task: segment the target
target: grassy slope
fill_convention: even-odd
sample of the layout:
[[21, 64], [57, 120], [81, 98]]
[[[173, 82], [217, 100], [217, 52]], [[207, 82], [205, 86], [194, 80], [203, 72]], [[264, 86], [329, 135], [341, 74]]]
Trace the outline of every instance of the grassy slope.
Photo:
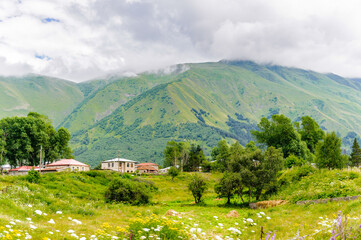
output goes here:
[[[344, 79], [333, 80], [337, 77], [298, 69], [261, 65], [257, 65], [251, 62], [222, 62], [216, 63], [191, 64], [188, 71], [178, 74], [174, 81], [159, 85], [133, 98], [104, 118], [92, 127], [87, 132], [74, 134], [72, 143], [76, 150], [77, 158], [95, 165], [102, 160], [113, 156], [120, 149], [124, 157], [142, 161], [154, 161], [159, 163], [163, 160], [161, 154], [167, 141], [172, 139], [198, 141], [208, 150], [223, 136], [240, 140], [243, 144], [250, 140], [249, 132], [263, 116], [267, 117], [277, 113], [284, 114], [295, 120], [304, 115], [309, 115], [315, 118], [326, 130], [335, 130], [344, 135], [351, 131], [361, 134], [361, 126], [357, 121], [361, 116], [361, 97], [359, 88], [350, 80]], [[233, 128], [228, 123], [228, 115], [236, 121]], [[144, 75], [145, 80], [150, 78]]]
[[29, 76], [19, 78], [11, 77], [3, 78], [5, 77], [0, 78], [0, 117], [25, 115], [30, 111], [35, 111], [49, 116], [49, 118], [53, 120], [54, 125], [57, 126], [76, 106], [83, 98], [83, 95], [75, 83], [58, 79], [40, 76], [29, 75]]
[[[94, 81], [79, 84], [80, 88], [87, 93], [87, 97], [77, 107], [60, 125], [67, 128], [74, 133], [78, 131], [86, 130], [88, 128], [105, 117], [109, 115], [121, 105], [124, 104], [131, 99], [144, 92], [161, 83], [173, 80], [174, 75], [168, 75], [156, 76], [153, 74], [149, 74], [145, 75], [142, 75], [138, 77], [130, 78], [111, 79], [109, 84], [104, 84], [104, 82]], [[100, 85], [102, 86], [94, 86], [94, 84]]]
[[[4, 176], [0, 177], [0, 184], [1, 188], [12, 185], [8, 190], [0, 195], [0, 202], [3, 207], [0, 210], [0, 226], [4, 226], [14, 219], [19, 219], [22, 223], [17, 223], [14, 229], [25, 229], [36, 239], [47, 237], [54, 239], [62, 239], [71, 235], [66, 232], [70, 229], [74, 230], [78, 235], [83, 234], [87, 237], [95, 233], [102, 223], [107, 222], [114, 226], [125, 226], [139, 211], [144, 217], [153, 214], [164, 215], [170, 208], [183, 213], [182, 219], [174, 218], [176, 220], [184, 222], [184, 226], [190, 228], [197, 224], [206, 234], [206, 239], [214, 239], [215, 235], [225, 236], [229, 234], [228, 227], [238, 227], [242, 232], [241, 239], [259, 239], [261, 226], [265, 227], [263, 232], [276, 231], [277, 239], [289, 239], [295, 237], [298, 231], [301, 236], [314, 233], [322, 228], [318, 223], [327, 218], [332, 221], [341, 210], [345, 214], [349, 214], [350, 224], [359, 223], [361, 220], [355, 220], [350, 217], [359, 217], [361, 208], [361, 200], [314, 205], [302, 206], [292, 204], [261, 210], [271, 219], [259, 218], [257, 214], [260, 210], [253, 210], [236, 205], [230, 206], [224, 206], [224, 200], [217, 201], [213, 189], [214, 183], [222, 176], [218, 174], [203, 174], [208, 180], [210, 185], [205, 197], [204, 205], [194, 206], [191, 194], [186, 190], [189, 179], [189, 174], [182, 174], [172, 182], [169, 176], [161, 176], [143, 177], [147, 180], [153, 181], [159, 189], [153, 198], [152, 206], [132, 206], [120, 204], [108, 204], [104, 202], [103, 197], [107, 184], [118, 175], [106, 172], [102, 172], [95, 175], [90, 175], [79, 173], [62, 173], [45, 175], [39, 184], [31, 184], [26, 182], [23, 177], [12, 177]], [[239, 213], [241, 218], [225, 218], [226, 214], [235, 208]], [[306, 239], [329, 239], [330, 235], [325, 236], [326, 230], [325, 233], [319, 233]], [[252, 218], [258, 225], [252, 226], [243, 223], [243, 218]], [[28, 216], [32, 219], [37, 229], [33, 230], [29, 229]], [[78, 225], [68, 219], [70, 217], [80, 220], [82, 224]], [[34, 214], [36, 209], [48, 214], [47, 216]], [[337, 173], [346, 174], [351, 172], [329, 171], [330, 176]], [[315, 184], [322, 184], [322, 178], [318, 178]], [[353, 173], [359, 178], [361, 174], [357, 171]], [[56, 224], [47, 223], [52, 218]], [[63, 211], [61, 215], [56, 214], [56, 211]], [[49, 231], [53, 231], [55, 235], [49, 235]], [[223, 223], [223, 229], [217, 224]], [[59, 230], [59, 234], [54, 231]], [[214, 216], [218, 217], [217, 221]]]

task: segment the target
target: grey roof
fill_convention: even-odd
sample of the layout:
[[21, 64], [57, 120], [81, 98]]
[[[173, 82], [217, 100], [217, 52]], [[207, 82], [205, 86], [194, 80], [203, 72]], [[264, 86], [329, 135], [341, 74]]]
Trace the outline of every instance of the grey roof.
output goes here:
[[137, 161], [130, 160], [121, 158], [114, 158], [114, 159], [103, 161], [103, 163], [112, 162], [129, 162], [136, 163]]

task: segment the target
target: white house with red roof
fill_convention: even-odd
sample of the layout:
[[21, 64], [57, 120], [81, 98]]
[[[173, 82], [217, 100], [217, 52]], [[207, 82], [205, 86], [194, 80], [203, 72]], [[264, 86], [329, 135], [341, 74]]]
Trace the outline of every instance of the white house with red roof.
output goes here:
[[34, 166], [36, 167], [32, 166], [22, 166], [12, 169], [9, 170], [9, 175], [24, 175], [28, 174], [28, 172], [34, 168], [34, 170], [39, 171], [40, 169], [41, 168]]
[[48, 164], [44, 167], [46, 167], [45, 169], [41, 169], [42, 172], [46, 172], [63, 171], [88, 171], [90, 170], [90, 166], [88, 165], [73, 159], [61, 159], [61, 160]]

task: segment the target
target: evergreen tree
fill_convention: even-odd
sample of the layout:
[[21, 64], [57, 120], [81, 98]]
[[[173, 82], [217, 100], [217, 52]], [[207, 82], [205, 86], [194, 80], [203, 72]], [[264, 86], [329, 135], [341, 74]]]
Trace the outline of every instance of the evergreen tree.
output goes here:
[[352, 147], [352, 151], [350, 155], [350, 161], [353, 167], [354, 166], [359, 166], [361, 163], [361, 149], [358, 143], [356, 138], [354, 138], [353, 146]]

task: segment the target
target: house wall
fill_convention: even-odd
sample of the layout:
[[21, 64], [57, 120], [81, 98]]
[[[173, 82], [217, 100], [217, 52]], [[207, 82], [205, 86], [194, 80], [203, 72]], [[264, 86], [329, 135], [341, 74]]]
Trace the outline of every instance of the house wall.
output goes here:
[[127, 162], [102, 162], [101, 167], [101, 169], [108, 170], [118, 171], [123, 173], [127, 172], [131, 173], [135, 172], [135, 163]]
[[64, 165], [60, 166], [49, 166], [45, 168], [50, 169], [57, 169], [61, 168], [61, 171], [67, 170], [74, 171], [89, 171], [90, 169], [90, 167], [89, 166], [77, 165]]

